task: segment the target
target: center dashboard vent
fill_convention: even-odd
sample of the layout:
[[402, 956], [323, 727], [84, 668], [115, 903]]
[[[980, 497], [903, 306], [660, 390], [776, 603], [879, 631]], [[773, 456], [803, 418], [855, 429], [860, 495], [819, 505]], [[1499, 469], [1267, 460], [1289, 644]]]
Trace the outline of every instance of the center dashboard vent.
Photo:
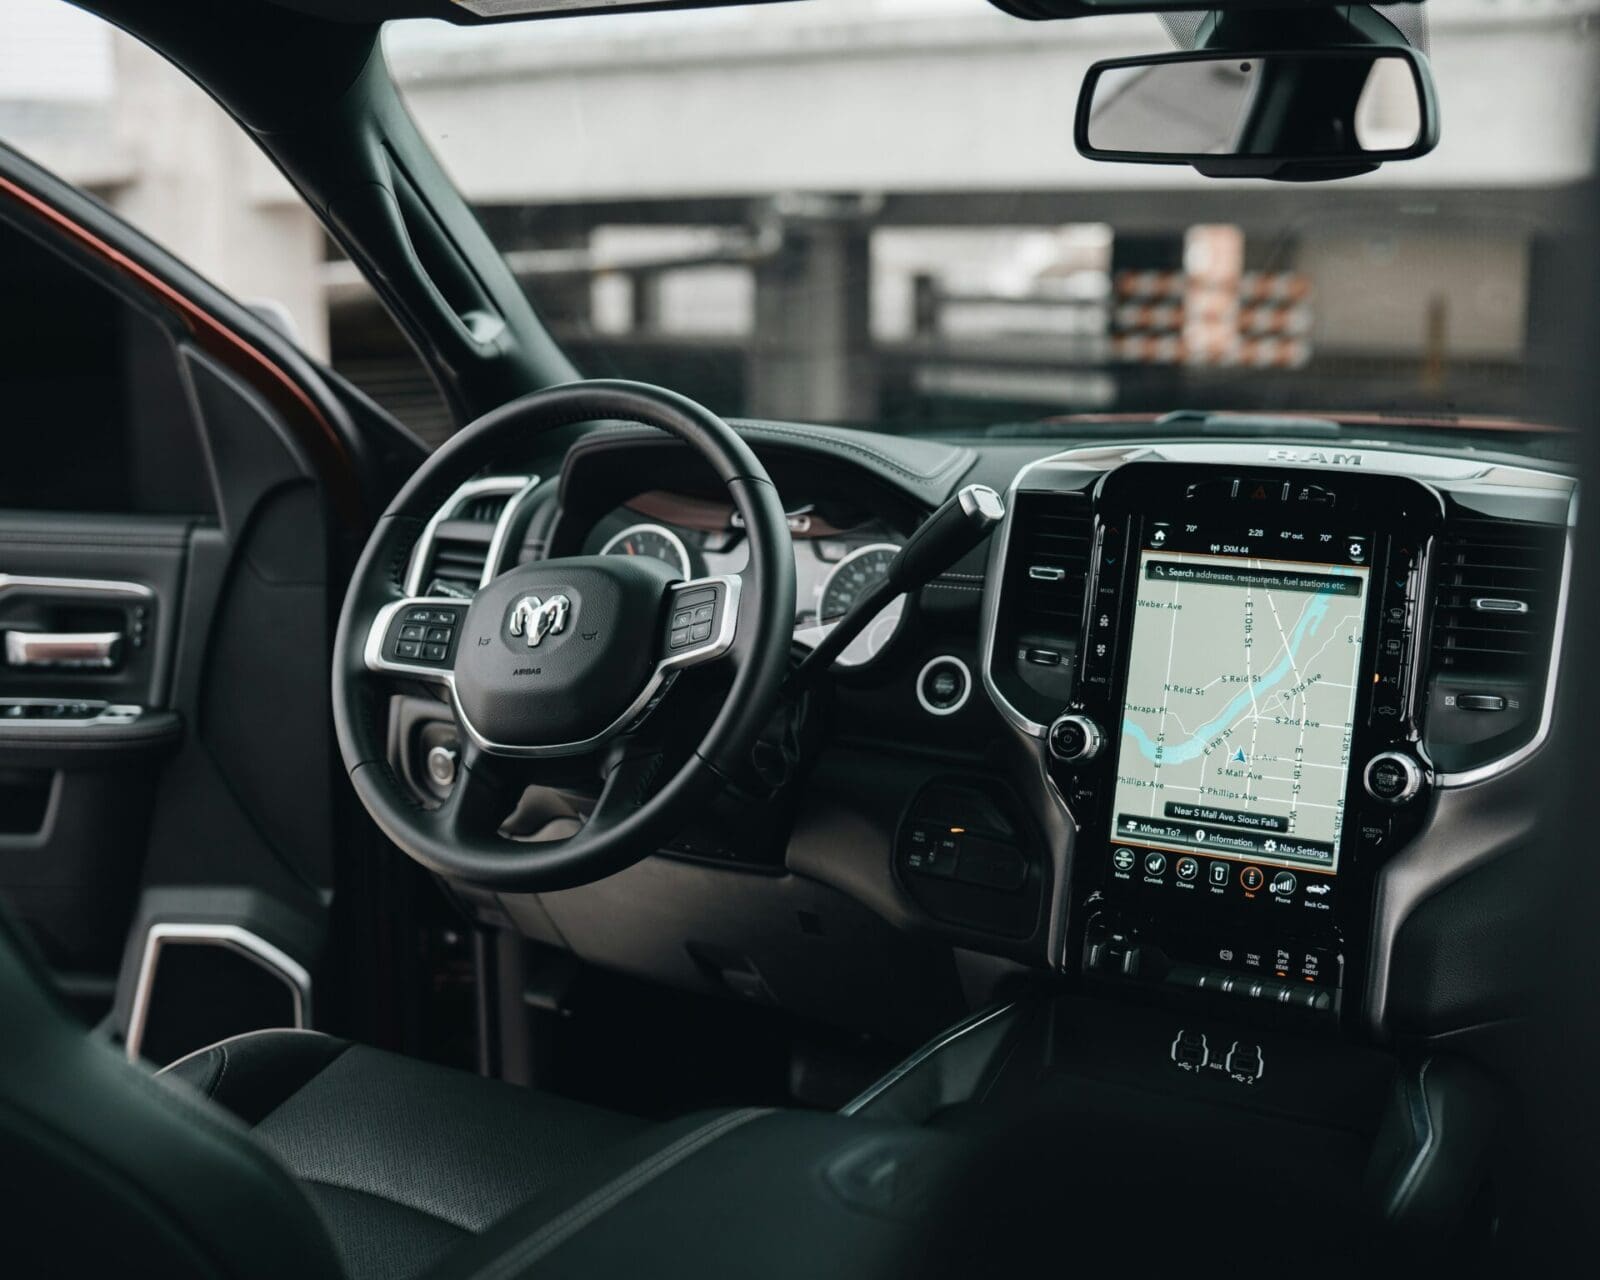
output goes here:
[[1548, 664], [1559, 600], [1566, 531], [1558, 526], [1481, 518], [1455, 518], [1447, 524], [1436, 559], [1432, 668], [1441, 675], [1540, 680]]
[[1071, 696], [1081, 631], [1083, 609], [1093, 543], [1093, 519], [1089, 496], [1078, 493], [1021, 493], [1016, 495], [1007, 547], [1000, 611], [997, 617], [990, 673], [1004, 697], [1032, 720], [1048, 724]]
[[1080, 494], [1019, 495], [1017, 532], [1010, 559], [1011, 588], [1018, 603], [1014, 622], [1020, 641], [1077, 643], [1092, 548], [1093, 522], [1088, 496]]

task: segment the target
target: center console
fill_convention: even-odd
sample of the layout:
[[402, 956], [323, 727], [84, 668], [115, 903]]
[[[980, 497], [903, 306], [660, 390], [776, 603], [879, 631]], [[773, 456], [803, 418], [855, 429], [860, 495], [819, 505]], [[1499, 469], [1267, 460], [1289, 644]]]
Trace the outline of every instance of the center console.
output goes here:
[[[1325, 473], [1296, 468], [1132, 461], [1055, 492], [1020, 493], [989, 643], [990, 692], [1013, 719], [1056, 698], [1054, 717], [1026, 717], [1051, 788], [1071, 815], [1075, 836], [1054, 963], [1085, 983], [1278, 1023], [1336, 1027], [1349, 992], [1362, 990], [1376, 867], [1423, 823], [1434, 775], [1419, 728], [1423, 583], [1428, 556], [1445, 520], [1445, 503], [1434, 488], [1402, 475]], [[1067, 603], [1065, 624], [1041, 607], [1055, 592]]]

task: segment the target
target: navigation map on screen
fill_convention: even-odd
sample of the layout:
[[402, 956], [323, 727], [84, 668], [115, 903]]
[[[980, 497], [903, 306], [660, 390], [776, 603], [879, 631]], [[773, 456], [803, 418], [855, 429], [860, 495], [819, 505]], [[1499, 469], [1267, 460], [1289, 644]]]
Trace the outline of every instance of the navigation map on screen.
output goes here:
[[1368, 568], [1146, 549], [1141, 558], [1114, 798], [1115, 839], [1329, 872], [1337, 871], [1369, 578]]

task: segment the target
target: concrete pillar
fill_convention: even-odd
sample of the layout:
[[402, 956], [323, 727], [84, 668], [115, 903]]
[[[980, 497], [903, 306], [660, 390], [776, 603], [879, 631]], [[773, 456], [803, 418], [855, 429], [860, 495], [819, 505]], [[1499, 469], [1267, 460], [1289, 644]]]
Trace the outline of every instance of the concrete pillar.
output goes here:
[[871, 222], [854, 210], [821, 208], [784, 219], [783, 247], [774, 257], [755, 266], [754, 330], [747, 351], [747, 413], [757, 417], [781, 417], [830, 423], [872, 423], [879, 414], [879, 377], [870, 327], [871, 277]]

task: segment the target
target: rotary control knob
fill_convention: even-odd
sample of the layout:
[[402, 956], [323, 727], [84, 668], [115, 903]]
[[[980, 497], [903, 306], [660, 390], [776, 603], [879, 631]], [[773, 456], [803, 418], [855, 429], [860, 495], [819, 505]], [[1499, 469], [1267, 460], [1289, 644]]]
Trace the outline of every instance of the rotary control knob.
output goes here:
[[1371, 798], [1388, 805], [1400, 805], [1408, 802], [1417, 795], [1423, 785], [1424, 777], [1421, 767], [1411, 756], [1400, 752], [1389, 751], [1375, 756], [1368, 764], [1363, 776], [1364, 787]]
[[1069, 764], [1082, 764], [1091, 761], [1098, 755], [1104, 744], [1104, 733], [1094, 721], [1082, 715], [1068, 714], [1060, 717], [1051, 724], [1047, 733], [1047, 741], [1050, 752], [1059, 761]]

